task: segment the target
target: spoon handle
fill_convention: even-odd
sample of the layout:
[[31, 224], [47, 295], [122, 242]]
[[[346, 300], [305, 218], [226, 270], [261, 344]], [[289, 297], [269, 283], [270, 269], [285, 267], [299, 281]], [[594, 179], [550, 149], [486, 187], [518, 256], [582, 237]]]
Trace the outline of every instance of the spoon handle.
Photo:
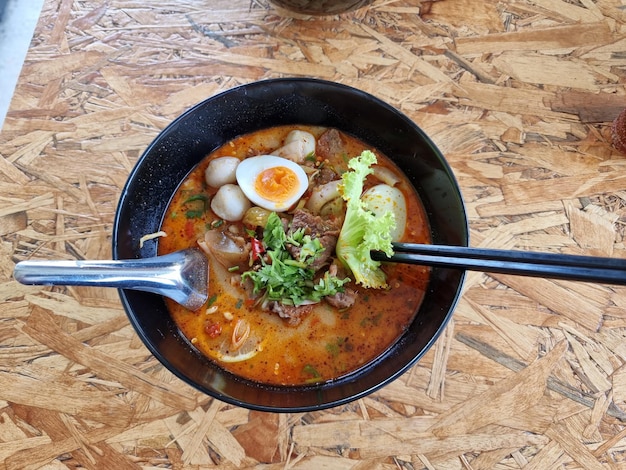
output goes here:
[[144, 291], [163, 295], [172, 299], [191, 310], [198, 310], [207, 300], [208, 269], [206, 257], [198, 250], [190, 249], [150, 258], [123, 260], [56, 261], [38, 260], [21, 261], [14, 267], [14, 278], [20, 283], [30, 285], [63, 285], [111, 287]]
[[88, 260], [66, 261], [30, 260], [17, 263], [14, 270], [14, 276], [17, 281], [23, 284], [34, 285], [57, 285], [90, 286], [127, 288], [149, 287], [154, 284], [160, 287], [165, 280], [177, 273], [177, 264], [162, 257], [135, 260]]
[[476, 271], [582, 281], [626, 285], [626, 259], [523, 251], [490, 249], [456, 246], [401, 243], [393, 243], [394, 255], [390, 258], [380, 252], [372, 252], [373, 259], [380, 261], [387, 261], [464, 269]]

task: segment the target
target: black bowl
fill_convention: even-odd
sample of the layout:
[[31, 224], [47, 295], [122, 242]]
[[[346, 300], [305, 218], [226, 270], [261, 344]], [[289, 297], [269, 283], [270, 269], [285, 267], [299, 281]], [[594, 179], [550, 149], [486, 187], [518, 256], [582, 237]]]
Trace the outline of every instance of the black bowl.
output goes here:
[[[213, 96], [185, 112], [160, 133], [143, 154], [131, 173], [121, 196], [115, 219], [113, 238], [113, 258], [131, 259], [157, 256], [157, 242], [147, 243], [140, 250], [139, 241], [143, 235], [158, 231], [170, 199], [186, 175], [210, 152], [236, 136], [276, 125], [297, 124], [320, 125], [337, 128], [364, 141], [393, 159], [412, 181], [422, 200], [429, 218], [433, 243], [468, 246], [468, 224], [460, 190], [451, 170], [441, 153], [423, 131], [403, 114], [370, 94], [341, 84], [313, 79], [275, 79], [247, 84]], [[398, 377], [423, 356], [440, 334], [451, 316], [461, 292], [465, 271], [433, 267], [427, 292], [413, 322], [401, 338], [376, 360], [346, 377], [321, 385], [281, 387], [258, 384], [237, 377], [197, 353], [183, 338], [169, 314], [162, 298], [158, 295], [136, 291], [120, 290], [121, 299], [131, 323], [144, 343], [165, 367], [188, 384], [224, 402], [262, 411], [292, 412], [321, 409], [346, 403], [371, 393]]]
[[295, 13], [315, 15], [331, 15], [338, 14], [358, 9], [368, 5], [375, 0], [269, 0], [273, 3], [278, 6], [286, 9]]

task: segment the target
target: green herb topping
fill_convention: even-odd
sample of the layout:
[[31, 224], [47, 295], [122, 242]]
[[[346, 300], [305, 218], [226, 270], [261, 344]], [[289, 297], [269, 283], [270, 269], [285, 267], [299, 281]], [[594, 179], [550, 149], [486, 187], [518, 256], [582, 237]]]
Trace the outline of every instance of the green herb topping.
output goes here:
[[[250, 270], [242, 274], [242, 279], [248, 278], [253, 282], [255, 294], [263, 293], [264, 300], [277, 301], [283, 304], [296, 306], [306, 303], [315, 303], [320, 301], [323, 297], [343, 292], [343, 285], [348, 282], [350, 278], [340, 279], [326, 272], [319, 280], [314, 281], [315, 271], [310, 266], [324, 249], [317, 238], [313, 238], [309, 235], [305, 235], [303, 230], [299, 230], [289, 235], [285, 231], [281, 220], [276, 213], [272, 212], [269, 216], [263, 233], [263, 244], [265, 248], [265, 256], [260, 257], [261, 267], [257, 270]], [[301, 248], [298, 259], [294, 259], [286, 248], [287, 243]]]

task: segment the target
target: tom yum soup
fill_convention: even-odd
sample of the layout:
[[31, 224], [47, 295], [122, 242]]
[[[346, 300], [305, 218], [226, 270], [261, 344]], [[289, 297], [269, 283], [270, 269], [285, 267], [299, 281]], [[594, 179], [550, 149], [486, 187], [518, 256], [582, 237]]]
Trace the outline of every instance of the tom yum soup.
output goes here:
[[370, 249], [392, 253], [391, 241], [429, 242], [429, 229], [423, 207], [408, 179], [388, 158], [354, 138], [331, 128], [283, 125], [235, 138], [206, 157], [179, 187], [165, 215], [159, 245], [159, 255], [198, 245], [210, 259], [209, 302], [194, 313], [166, 298], [171, 315], [186, 338], [195, 348], [230, 372], [253, 381], [270, 384], [299, 385], [332, 380], [360, 368], [384, 352], [408, 327], [423, 297], [430, 270], [424, 267], [376, 262], [370, 258]]

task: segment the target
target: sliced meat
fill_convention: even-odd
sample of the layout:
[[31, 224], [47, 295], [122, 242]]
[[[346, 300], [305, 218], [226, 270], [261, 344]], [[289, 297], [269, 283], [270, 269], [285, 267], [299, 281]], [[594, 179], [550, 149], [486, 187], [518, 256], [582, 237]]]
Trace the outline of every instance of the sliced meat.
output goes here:
[[[309, 235], [313, 238], [317, 238], [324, 249], [322, 253], [316, 258], [310, 266], [315, 272], [329, 262], [334, 253], [340, 230], [337, 224], [304, 210], [295, 210], [290, 229], [292, 233], [300, 229], [304, 229], [305, 235]], [[300, 256], [301, 247], [288, 244], [287, 248], [293, 258], [298, 260]]]
[[299, 209], [294, 212], [290, 230], [294, 232], [302, 228], [305, 230], [305, 234], [309, 234], [313, 237], [320, 237], [324, 235], [334, 235], [338, 236], [340, 231], [340, 227], [335, 221], [322, 218], [321, 216], [315, 215], [305, 210]]
[[[313, 271], [317, 271], [329, 262], [334, 253], [338, 238], [337, 236], [331, 235], [324, 235], [320, 237], [316, 237], [319, 239], [321, 245], [324, 249], [309, 266]], [[287, 244], [286, 248], [295, 260], [299, 260], [300, 257], [301, 247], [289, 244]]]
[[326, 167], [322, 167], [314, 174], [313, 179], [313, 185], [323, 185], [332, 181], [340, 179], [340, 175], [331, 168]]
[[349, 288], [345, 288], [343, 292], [338, 292], [331, 296], [327, 296], [323, 298], [332, 306], [339, 309], [343, 309], [351, 307], [355, 303], [358, 296], [358, 292], [354, 290]]
[[273, 301], [268, 303], [268, 309], [272, 312], [278, 314], [281, 318], [285, 320], [286, 324], [290, 326], [298, 326], [302, 321], [312, 310], [314, 306], [313, 304], [309, 304], [297, 306], [289, 306], [276, 301]]
[[323, 159], [327, 159], [332, 161], [346, 153], [346, 146], [340, 132], [335, 129], [329, 129], [320, 136], [317, 142], [316, 153], [317, 156]]
[[314, 271], [317, 271], [327, 264], [335, 252], [335, 248], [338, 240], [338, 236], [332, 235], [324, 235], [318, 238], [320, 243], [324, 249], [313, 262], [310, 266]]

